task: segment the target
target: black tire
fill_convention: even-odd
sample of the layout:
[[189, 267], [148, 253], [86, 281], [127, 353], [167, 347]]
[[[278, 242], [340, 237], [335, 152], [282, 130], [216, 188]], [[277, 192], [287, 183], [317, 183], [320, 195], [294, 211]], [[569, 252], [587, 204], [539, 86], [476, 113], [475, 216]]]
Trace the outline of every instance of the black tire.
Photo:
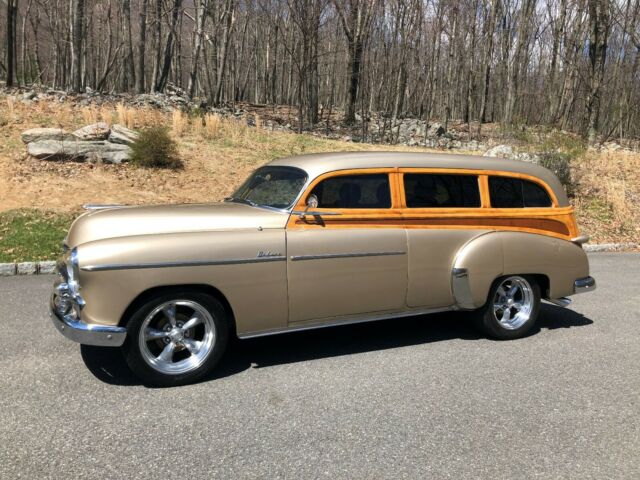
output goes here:
[[[127, 337], [122, 349], [126, 362], [134, 373], [138, 377], [147, 385], [162, 387], [177, 386], [196, 382], [211, 372], [222, 356], [228, 343], [229, 323], [225, 309], [218, 300], [207, 294], [191, 290], [182, 290], [169, 293], [163, 293], [147, 300], [133, 312], [126, 323]], [[163, 305], [173, 302], [197, 305], [211, 315], [202, 324], [203, 337], [207, 332], [214, 332], [205, 355], [201, 358], [196, 358], [196, 365], [188, 371], [167, 373], [154, 368], [145, 357], [149, 359], [150, 348], [155, 348], [161, 351], [164, 345], [175, 342], [169, 337], [156, 340], [147, 340], [147, 353], [141, 351], [146, 348], [140, 346], [140, 341], [141, 330], [148, 316]], [[191, 357], [191, 350], [186, 348], [186, 345], [176, 342], [173, 347], [168, 364], [174, 365], [173, 360], [177, 355]], [[187, 306], [176, 305], [173, 312], [174, 321], [188, 313]], [[184, 333], [183, 337], [187, 340], [196, 340], [198, 325], [186, 332], [193, 332], [193, 338], [187, 338], [190, 333]], [[156, 315], [164, 315], [161, 310]], [[165, 323], [170, 323], [168, 317]], [[212, 328], [211, 319], [215, 327]]]
[[[473, 312], [475, 326], [488, 336], [496, 339], [505, 340], [521, 338], [527, 335], [535, 325], [540, 309], [541, 298], [540, 287], [534, 277], [525, 275], [508, 275], [496, 279], [491, 288], [485, 305], [477, 311]], [[526, 285], [530, 288], [529, 295], [531, 307], [526, 320], [519, 326], [516, 321], [514, 326], [507, 327], [499, 320], [498, 315], [504, 315], [504, 313], [497, 313], [494, 309], [494, 299], [501, 296], [498, 293], [499, 288], [504, 285], [513, 285], [506, 283], [513, 279], [521, 279], [517, 282], [523, 281], [523, 286]], [[516, 310], [510, 309], [509, 317]], [[520, 319], [524, 319], [524, 314]]]

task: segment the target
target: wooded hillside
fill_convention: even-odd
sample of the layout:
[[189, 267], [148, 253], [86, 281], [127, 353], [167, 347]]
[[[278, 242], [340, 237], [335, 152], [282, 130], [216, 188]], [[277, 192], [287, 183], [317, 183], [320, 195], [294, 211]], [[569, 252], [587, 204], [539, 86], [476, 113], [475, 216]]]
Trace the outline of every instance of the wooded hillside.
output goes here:
[[591, 141], [640, 136], [640, 0], [126, 0], [0, 0], [1, 53], [0, 76], [9, 85], [40, 83], [57, 89], [144, 92], [163, 91], [170, 82], [185, 89], [190, 96], [205, 99], [209, 105], [243, 102], [297, 105], [302, 129], [314, 124], [335, 110], [345, 111], [345, 121], [365, 124], [371, 111], [393, 119], [406, 116], [440, 119], [445, 124], [451, 120], [547, 125], [580, 133]]

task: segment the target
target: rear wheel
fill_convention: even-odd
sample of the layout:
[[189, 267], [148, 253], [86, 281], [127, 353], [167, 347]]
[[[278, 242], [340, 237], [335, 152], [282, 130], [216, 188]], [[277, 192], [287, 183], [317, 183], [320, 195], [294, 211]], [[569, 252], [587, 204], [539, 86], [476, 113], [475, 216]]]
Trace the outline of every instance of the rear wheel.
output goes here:
[[196, 381], [211, 371], [224, 352], [228, 338], [228, 325], [225, 310], [217, 300], [209, 295], [192, 291], [185, 291], [172, 294], [164, 294], [151, 299], [135, 311], [127, 323], [127, 339], [123, 347], [124, 356], [130, 368], [146, 383], [158, 386], [176, 386]]
[[540, 307], [541, 295], [539, 286], [533, 277], [522, 275], [513, 275], [500, 278], [493, 284], [486, 305], [476, 312], [476, 323], [487, 335], [499, 339], [512, 339], [524, 337], [532, 328], [536, 322]]

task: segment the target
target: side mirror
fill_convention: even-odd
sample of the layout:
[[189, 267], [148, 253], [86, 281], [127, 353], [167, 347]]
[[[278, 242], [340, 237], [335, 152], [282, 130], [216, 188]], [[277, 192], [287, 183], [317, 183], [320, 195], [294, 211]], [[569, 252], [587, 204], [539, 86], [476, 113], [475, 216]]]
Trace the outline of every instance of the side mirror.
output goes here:
[[315, 194], [311, 194], [307, 199], [306, 204], [306, 209], [305, 211], [310, 209], [314, 209], [318, 208], [319, 202], [317, 197]]

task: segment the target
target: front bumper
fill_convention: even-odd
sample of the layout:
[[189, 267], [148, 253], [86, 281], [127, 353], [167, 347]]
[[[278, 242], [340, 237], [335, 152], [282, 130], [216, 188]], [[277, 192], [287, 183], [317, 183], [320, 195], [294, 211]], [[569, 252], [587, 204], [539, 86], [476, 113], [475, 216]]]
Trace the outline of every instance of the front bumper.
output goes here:
[[52, 295], [50, 303], [50, 316], [55, 327], [62, 335], [76, 342], [87, 345], [120, 347], [124, 342], [126, 337], [126, 328], [122, 327], [92, 324], [88, 324], [73, 318], [68, 315], [62, 316], [57, 312], [54, 306], [54, 295]]
[[574, 283], [574, 294], [583, 293], [592, 291], [596, 289], [596, 282], [594, 278], [590, 276], [578, 279]]

